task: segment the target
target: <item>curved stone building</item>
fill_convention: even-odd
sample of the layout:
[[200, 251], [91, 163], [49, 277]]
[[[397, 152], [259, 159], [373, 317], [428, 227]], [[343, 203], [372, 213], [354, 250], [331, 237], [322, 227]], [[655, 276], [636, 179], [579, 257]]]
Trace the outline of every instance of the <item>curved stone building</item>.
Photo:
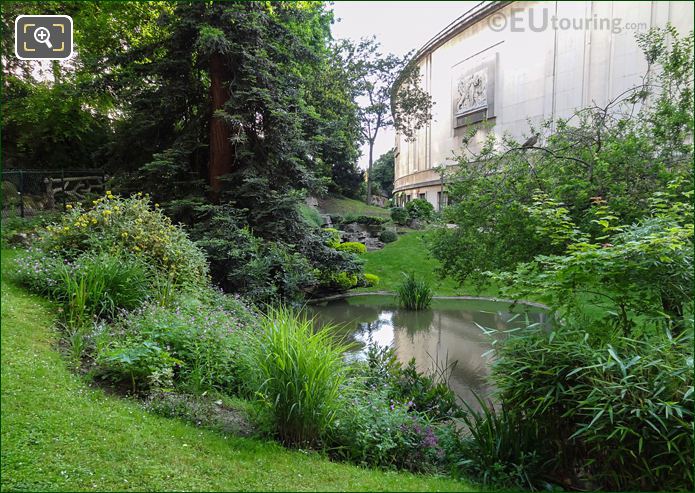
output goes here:
[[[529, 122], [536, 123], [548, 118], [570, 116], [575, 109], [592, 103], [603, 104], [639, 82], [646, 71], [646, 63], [634, 36], [652, 27], [673, 24], [682, 36], [693, 29], [693, 3], [672, 1], [632, 2], [607, 2], [573, 1], [569, 2], [481, 2], [450, 24], [417, 52], [415, 59], [421, 70], [423, 84], [434, 100], [433, 119], [410, 143], [397, 134], [396, 139], [394, 196], [397, 203], [402, 204], [414, 198], [425, 198], [438, 209], [447, 203], [441, 175], [434, 168], [449, 164], [454, 153], [460, 149], [462, 138], [473, 124], [487, 119], [490, 130], [499, 134], [508, 133], [522, 140], [529, 136]], [[473, 145], [484, 137], [484, 130], [477, 132]]]

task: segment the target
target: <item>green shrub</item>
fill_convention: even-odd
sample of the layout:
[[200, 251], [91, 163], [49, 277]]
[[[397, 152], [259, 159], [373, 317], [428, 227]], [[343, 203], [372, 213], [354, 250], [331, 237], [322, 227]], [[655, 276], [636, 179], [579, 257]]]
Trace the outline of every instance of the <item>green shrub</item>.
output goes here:
[[261, 321], [262, 329], [249, 352], [249, 387], [267, 408], [272, 417], [276, 434], [284, 444], [296, 446], [316, 446], [332, 426], [341, 407], [340, 392], [346, 380], [346, 367], [343, 361], [343, 353], [346, 348], [334, 342], [331, 332], [335, 328], [327, 326], [316, 332], [313, 321], [285, 307], [270, 308]]
[[373, 287], [378, 286], [379, 282], [380, 282], [380, 278], [376, 275], [368, 273], [365, 273], [364, 276], [365, 282], [365, 286], [368, 287]]
[[430, 375], [417, 371], [414, 357], [404, 366], [398, 361], [394, 349], [390, 347], [380, 347], [372, 343], [367, 350], [366, 367], [362, 375], [368, 388], [372, 386], [387, 389], [388, 397], [397, 402], [408, 404], [408, 408], [422, 414], [432, 421], [439, 422], [462, 416], [462, 411], [457, 402], [457, 398], [446, 382], [450, 373], [454, 369], [454, 364], [434, 374]]
[[170, 307], [150, 304], [137, 311], [126, 314], [118, 320], [113, 332], [117, 344], [125, 344], [120, 341], [136, 341], [141, 344], [153, 343], [160, 347], [165, 347], [169, 353], [184, 364], [176, 374], [174, 383], [179, 388], [196, 393], [212, 390], [234, 393], [241, 389], [240, 360], [250, 334], [255, 328], [254, 313], [238, 299], [207, 288], [199, 292], [179, 299]]
[[103, 353], [97, 360], [97, 375], [118, 382], [130, 382], [133, 391], [152, 388], [159, 389], [167, 389], [173, 385], [174, 367], [183, 363], [172, 356], [167, 351], [152, 341], [146, 341], [139, 343], [128, 343], [116, 346]]
[[348, 252], [356, 254], [362, 254], [367, 252], [366, 247], [363, 243], [357, 242], [345, 242], [340, 244], [336, 248], [337, 250], [342, 251]]
[[381, 232], [378, 239], [384, 243], [388, 243], [395, 242], [398, 238], [398, 237], [397, 233], [391, 230], [386, 230], [382, 232]]
[[353, 217], [351, 221], [346, 220], [343, 222], [354, 222], [359, 224], [368, 225], [381, 225], [387, 223], [388, 219], [381, 217], [377, 216], [359, 215], [360, 216]]
[[68, 205], [68, 211], [60, 217], [59, 222], [46, 228], [38, 245], [44, 252], [51, 252], [72, 261], [84, 253], [123, 252], [137, 257], [161, 275], [170, 277], [177, 286], [204, 286], [208, 281], [208, 268], [204, 254], [188, 237], [180, 227], [175, 226], [156, 206], [153, 209], [148, 198], [139, 194], [126, 199], [115, 196], [108, 192], [105, 196], [93, 202], [93, 207], [85, 209], [78, 205]]
[[25, 239], [19, 236], [20, 234], [24, 235], [28, 238], [35, 236], [38, 229], [46, 226], [56, 219], [59, 213], [53, 212], [43, 212], [42, 214], [30, 217], [23, 218], [19, 217], [12, 217], [2, 218], [2, 224], [0, 230], [3, 245], [21, 244], [25, 243]]
[[[271, 303], [280, 300], [300, 301], [303, 291], [317, 282], [314, 271], [307, 258], [293, 250], [292, 246], [265, 240], [254, 235], [248, 227], [241, 228], [229, 223], [227, 227], [214, 229], [216, 236], [208, 236], [197, 244], [205, 249], [214, 262], [213, 279], [228, 291], [240, 293], [260, 303]], [[328, 240], [321, 237], [322, 243]]]
[[336, 233], [317, 229], [297, 228], [302, 230], [302, 240], [292, 244], [265, 239], [255, 234], [248, 226], [244, 226], [245, 219], [236, 211], [230, 207], [217, 206], [212, 208], [206, 220], [195, 225], [194, 232], [198, 245], [204, 248], [211, 262], [211, 273], [214, 282], [230, 292], [240, 293], [256, 302], [271, 303], [280, 301], [301, 302], [305, 294], [317, 291], [329, 293], [339, 288], [331, 279], [333, 274], [343, 271], [355, 274], [361, 270], [354, 255], [337, 250], [328, 245], [336, 239]]
[[322, 231], [327, 235], [326, 245], [332, 248], [336, 248], [340, 245], [341, 241], [340, 233], [337, 229], [333, 228], [324, 228]]
[[436, 421], [444, 421], [455, 417], [459, 417], [463, 414], [457, 403], [456, 394], [443, 382], [437, 382], [434, 377], [417, 371], [415, 360], [413, 357], [406, 366], [401, 368], [395, 374], [391, 384], [391, 395], [399, 400], [412, 402], [414, 409], [424, 414], [430, 419]]
[[391, 218], [393, 222], [399, 225], [404, 226], [408, 223], [409, 217], [408, 212], [404, 208], [398, 207], [392, 207], [391, 210]]
[[549, 334], [536, 332], [506, 340], [492, 373], [502, 401], [509, 411], [516, 413], [530, 426], [538, 430], [537, 453], [543, 460], [545, 471], [557, 477], [573, 478], [576, 471], [582, 471], [582, 480], [589, 480], [597, 488], [611, 490], [693, 490], [693, 374], [692, 339], [655, 336], [643, 341], [617, 337], [609, 344], [570, 325]]
[[359, 280], [357, 275], [342, 271], [337, 273], [331, 272], [324, 275], [323, 284], [337, 291], [346, 291], [357, 286]]
[[383, 390], [371, 389], [367, 391], [356, 392], [353, 396], [344, 398], [339, 409], [338, 416], [331, 431], [331, 454], [335, 457], [353, 462], [363, 466], [404, 469], [421, 472], [433, 472], [437, 469], [444, 455], [437, 434], [437, 430], [421, 415], [411, 411], [407, 404], [398, 403], [390, 399]]
[[422, 199], [415, 199], [405, 204], [405, 210], [407, 213], [409, 218], [414, 220], [427, 221], [431, 220], [434, 216], [434, 208], [432, 204], [426, 200]]
[[432, 290], [430, 286], [426, 281], [418, 279], [413, 273], [403, 273], [404, 280], [396, 289], [398, 299], [400, 306], [410, 310], [423, 310], [429, 308], [432, 300]]

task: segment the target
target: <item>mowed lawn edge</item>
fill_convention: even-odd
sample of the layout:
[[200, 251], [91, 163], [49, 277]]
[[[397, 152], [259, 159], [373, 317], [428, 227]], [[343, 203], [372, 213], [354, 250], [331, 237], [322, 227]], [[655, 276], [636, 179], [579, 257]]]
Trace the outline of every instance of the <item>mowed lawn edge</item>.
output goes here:
[[184, 422], [149, 414], [136, 402], [107, 395], [100, 390], [89, 387], [82, 379], [68, 370], [57, 348], [57, 335], [54, 328], [56, 307], [40, 297], [29, 294], [10, 280], [7, 274], [15, 251], [2, 250], [2, 322], [1, 326], [2, 360], [1, 368], [2, 398], [1, 418], [2, 428], [2, 491], [151, 490], [167, 491], [182, 490], [229, 491], [233, 490], [354, 491], [473, 491], [471, 485], [453, 479], [386, 471], [370, 470], [347, 464], [334, 463], [319, 454], [286, 450], [274, 442], [224, 435], [214, 431], [197, 428]]
[[499, 296], [499, 290], [494, 286], [489, 286], [481, 290], [477, 288], [471, 283], [461, 286], [451, 277], [441, 277], [439, 270], [441, 264], [432, 255], [429, 250], [426, 239], [432, 232], [412, 230], [399, 235], [396, 241], [385, 245], [383, 249], [368, 252], [360, 256], [364, 261], [364, 271], [379, 276], [380, 281], [377, 286], [370, 288], [358, 288], [355, 292], [388, 291], [395, 292], [398, 286], [403, 280], [403, 273], [414, 273], [417, 278], [425, 280], [430, 283], [435, 296], [457, 296], [462, 295], [489, 296]]

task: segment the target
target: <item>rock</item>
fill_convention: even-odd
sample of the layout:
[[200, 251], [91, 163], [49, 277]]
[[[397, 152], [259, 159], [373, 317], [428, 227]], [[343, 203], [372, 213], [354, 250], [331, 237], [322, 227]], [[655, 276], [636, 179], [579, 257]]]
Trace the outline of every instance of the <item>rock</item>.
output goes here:
[[318, 208], [319, 204], [317, 198], [312, 196], [308, 196], [305, 201], [307, 205], [313, 207]]
[[322, 227], [332, 227], [333, 225], [333, 223], [329, 214], [321, 214], [321, 217], [323, 221]]
[[367, 251], [372, 251], [382, 249], [385, 245], [385, 244], [377, 239], [371, 238], [369, 238], [364, 242], [367, 249]]
[[419, 230], [424, 228], [424, 224], [420, 221], [416, 219], [412, 219], [409, 223], [409, 227], [413, 229]]
[[29, 234], [20, 232], [14, 235], [9, 239], [9, 243], [13, 245], [20, 246], [28, 247], [31, 243], [33, 238]]

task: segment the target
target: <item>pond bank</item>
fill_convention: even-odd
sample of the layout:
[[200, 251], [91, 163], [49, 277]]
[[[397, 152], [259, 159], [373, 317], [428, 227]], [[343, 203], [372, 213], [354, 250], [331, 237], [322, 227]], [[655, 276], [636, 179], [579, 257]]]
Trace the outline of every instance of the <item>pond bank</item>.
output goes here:
[[[538, 302], [523, 300], [516, 300], [501, 298], [490, 296], [472, 296], [468, 295], [452, 296], [441, 296], [435, 295], [432, 300], [453, 300], [480, 301], [504, 303], [528, 306], [545, 310], [551, 309], [546, 305]], [[306, 304], [315, 304], [330, 301], [362, 296], [396, 296], [396, 293], [391, 291], [383, 291], [372, 291], [350, 292], [344, 293], [308, 300]]]

